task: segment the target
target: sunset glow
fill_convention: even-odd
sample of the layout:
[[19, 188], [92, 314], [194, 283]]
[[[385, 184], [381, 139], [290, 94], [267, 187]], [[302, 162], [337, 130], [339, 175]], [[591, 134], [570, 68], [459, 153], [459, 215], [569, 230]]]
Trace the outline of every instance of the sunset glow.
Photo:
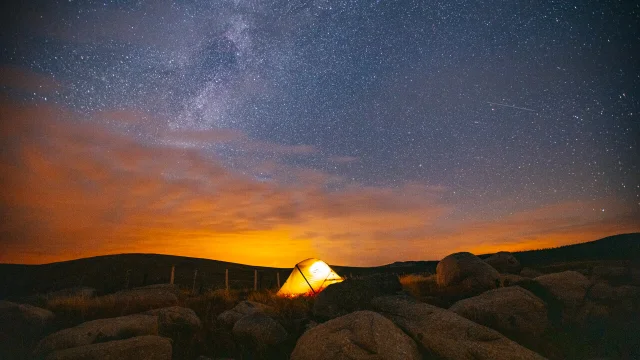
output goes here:
[[[449, 17], [432, 8], [410, 9], [381, 2], [353, 8], [311, 6], [296, 13], [283, 8], [227, 2], [195, 5], [152, 2], [143, 6], [72, 4], [20, 10], [10, 26], [0, 68], [0, 262], [38, 264], [117, 253], [158, 253], [287, 268], [306, 258], [319, 258], [332, 265], [372, 266], [410, 260], [437, 260], [455, 251], [486, 253], [546, 248], [598, 239], [609, 235], [640, 231], [640, 189], [638, 143], [637, 63], [630, 57], [634, 47], [608, 20], [596, 32], [572, 14], [594, 16], [600, 12], [574, 9], [559, 22], [549, 22], [545, 5], [526, 15], [514, 8], [509, 19], [495, 16], [494, 9], [448, 9]], [[558, 33], [579, 31], [565, 39]]]

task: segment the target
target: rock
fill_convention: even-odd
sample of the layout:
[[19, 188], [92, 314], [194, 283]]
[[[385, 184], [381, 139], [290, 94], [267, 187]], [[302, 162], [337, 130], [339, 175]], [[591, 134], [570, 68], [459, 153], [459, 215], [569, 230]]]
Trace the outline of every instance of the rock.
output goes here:
[[562, 306], [562, 317], [564, 322], [573, 322], [579, 308], [583, 303], [590, 284], [589, 280], [583, 275], [575, 271], [565, 271], [563, 272], [543, 275], [535, 278], [534, 281], [544, 288], [560, 302]]
[[631, 285], [640, 286], [640, 269], [636, 268], [631, 268], [630, 271], [630, 283]]
[[298, 341], [291, 355], [291, 360], [318, 360], [343, 359], [356, 360], [360, 359], [401, 360], [421, 359], [416, 344], [390, 321], [381, 315], [371, 311], [357, 311], [328, 321], [313, 328], [303, 334]]
[[506, 252], [502, 251], [495, 254], [484, 260], [487, 263], [501, 273], [506, 273], [517, 274], [523, 269], [520, 263], [510, 252]]
[[585, 276], [589, 276], [590, 270], [587, 268], [579, 268], [575, 269], [572, 269], [572, 270], [580, 273]]
[[595, 284], [589, 289], [589, 293], [588, 295], [589, 299], [593, 300], [597, 302], [606, 303], [616, 300], [616, 292], [614, 288], [610, 285], [604, 282], [600, 282]]
[[515, 286], [524, 281], [530, 280], [527, 278], [523, 277], [519, 275], [511, 274], [500, 274], [500, 285], [503, 287]]
[[[615, 287], [603, 282], [600, 282], [593, 285], [589, 290], [587, 297], [590, 301], [594, 302], [600, 305], [608, 305], [607, 309], [615, 310], [619, 314], [627, 314], [632, 316], [635, 307], [634, 304], [640, 303], [640, 287], [630, 285], [626, 285]], [[592, 309], [594, 306], [590, 306]]]
[[92, 298], [96, 296], [96, 289], [89, 287], [76, 287], [72, 288], [69, 288], [51, 292], [46, 295], [47, 299], [50, 301], [58, 299], [71, 298]]
[[378, 274], [358, 279], [348, 279], [342, 282], [330, 285], [319, 294], [317, 296], [314, 303], [313, 312], [314, 316], [325, 319], [331, 319], [354, 311], [368, 309], [371, 299], [379, 296], [395, 294], [403, 289], [399, 281], [397, 276], [392, 274]]
[[226, 325], [232, 327], [239, 319], [243, 317], [254, 313], [259, 312], [271, 311], [273, 309], [270, 306], [256, 302], [245, 300], [247, 301], [242, 301], [236, 305], [233, 309], [225, 311], [219, 315], [217, 319]]
[[471, 253], [465, 252], [461, 252], [449, 255], [439, 262], [436, 269], [436, 278], [438, 285], [446, 287], [455, 286], [460, 288], [461, 293], [474, 295], [499, 286], [499, 273], [494, 268]]
[[301, 334], [318, 325], [317, 322], [314, 321], [308, 318], [301, 318], [299, 319], [295, 319], [291, 321], [291, 334], [296, 338], [300, 336]]
[[178, 298], [172, 286], [163, 286], [153, 285], [149, 287], [137, 288], [121, 291], [108, 296], [116, 303], [116, 307], [121, 307], [123, 313], [137, 313], [152, 309], [174, 306], [178, 304]]
[[[0, 301], [0, 334], [5, 335], [18, 335], [21, 337], [28, 338], [40, 336], [53, 322], [55, 316], [51, 311], [30, 305], [24, 304], [20, 304], [7, 301]], [[3, 335], [0, 339], [5, 339]]]
[[607, 323], [609, 320], [611, 315], [611, 311], [608, 306], [591, 301], [587, 300], [581, 309], [577, 317], [577, 323], [583, 326], [588, 327], [592, 327], [595, 325], [601, 325]]
[[159, 333], [166, 336], [170, 336], [171, 334], [187, 332], [188, 333], [193, 333], [201, 328], [201, 322], [199, 318], [192, 309], [178, 306], [156, 309], [145, 312], [144, 314], [157, 316], [158, 318]]
[[81, 346], [52, 352], [46, 358], [46, 360], [90, 360], [97, 359], [138, 360], [170, 360], [172, 356], [172, 347], [169, 339], [157, 336], [139, 336], [123, 340], [119, 340]]
[[628, 283], [631, 277], [630, 269], [623, 267], [599, 266], [595, 266], [591, 272], [591, 278], [592, 282], [607, 281], [615, 284], [619, 284]]
[[520, 271], [520, 276], [527, 278], [534, 278], [543, 275], [543, 273], [537, 270], [531, 268], [525, 267]]
[[125, 339], [138, 336], [149, 335], [158, 335], [158, 317], [150, 315], [142, 315], [138, 314], [119, 317], [95, 320], [83, 323], [75, 327], [62, 330], [49, 335], [42, 339], [37, 346], [35, 352], [37, 354], [46, 354], [56, 350], [71, 348], [102, 342], [108, 341]]
[[50, 330], [55, 316], [51, 311], [30, 305], [16, 303], [5, 301], [0, 301], [0, 359], [23, 358], [28, 358], [28, 354], [32, 351], [33, 347], [43, 334]]
[[459, 301], [452, 306], [449, 310], [470, 320], [498, 331], [503, 334], [518, 341], [536, 338], [540, 337], [549, 325], [546, 306], [543, 301], [530, 292], [518, 286], [502, 288], [487, 291], [477, 296]]
[[427, 358], [480, 360], [487, 359], [521, 360], [526, 359], [544, 359], [542, 356], [508, 339], [498, 332], [467, 319], [453, 312], [407, 298], [398, 296], [388, 296], [374, 299], [372, 303], [373, 307], [391, 320], [419, 343], [428, 354]]
[[233, 327], [232, 334], [242, 342], [250, 344], [253, 347], [259, 349], [265, 349], [269, 347], [277, 345], [287, 340], [288, 334], [282, 325], [273, 319], [261, 312], [255, 312], [252, 314], [246, 315], [237, 321]]

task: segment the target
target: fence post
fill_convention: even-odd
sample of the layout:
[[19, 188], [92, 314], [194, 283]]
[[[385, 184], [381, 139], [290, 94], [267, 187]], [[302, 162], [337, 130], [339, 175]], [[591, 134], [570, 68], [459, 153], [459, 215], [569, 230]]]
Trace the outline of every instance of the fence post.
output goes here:
[[175, 265], [172, 265], [170, 280], [170, 284], [174, 284], [175, 267]]
[[196, 278], [197, 276], [198, 270], [196, 269], [194, 273], [193, 282], [192, 290], [192, 294], [195, 293]]
[[227, 269], [225, 269], [225, 288], [228, 293], [229, 290], [229, 270]]
[[127, 289], [129, 288], [131, 272], [133, 270], [129, 269], [126, 271], [125, 280], [125, 289]]
[[258, 271], [256, 270], [254, 270], [254, 291], [257, 291], [258, 289]]
[[281, 286], [280, 283], [280, 274], [281, 273], [277, 272], [277, 287], [279, 290]]

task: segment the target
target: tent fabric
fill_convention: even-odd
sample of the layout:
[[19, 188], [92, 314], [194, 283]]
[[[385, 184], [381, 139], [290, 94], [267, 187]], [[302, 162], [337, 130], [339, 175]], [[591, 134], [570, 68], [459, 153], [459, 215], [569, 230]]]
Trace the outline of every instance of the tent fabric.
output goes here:
[[281, 296], [295, 296], [307, 294], [316, 294], [320, 292], [329, 285], [335, 283], [343, 281], [343, 279], [336, 273], [324, 262], [315, 258], [311, 258], [300, 262], [293, 269], [286, 281], [279, 290], [277, 294]]

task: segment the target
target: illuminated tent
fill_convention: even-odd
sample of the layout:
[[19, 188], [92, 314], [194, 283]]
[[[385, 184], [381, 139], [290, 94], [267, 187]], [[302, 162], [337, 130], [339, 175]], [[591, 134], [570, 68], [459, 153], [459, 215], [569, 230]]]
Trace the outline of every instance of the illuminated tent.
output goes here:
[[308, 294], [316, 294], [320, 292], [329, 285], [343, 281], [343, 279], [337, 274], [324, 262], [317, 259], [311, 258], [300, 262], [296, 265], [286, 281], [277, 293], [281, 296], [294, 296]]

